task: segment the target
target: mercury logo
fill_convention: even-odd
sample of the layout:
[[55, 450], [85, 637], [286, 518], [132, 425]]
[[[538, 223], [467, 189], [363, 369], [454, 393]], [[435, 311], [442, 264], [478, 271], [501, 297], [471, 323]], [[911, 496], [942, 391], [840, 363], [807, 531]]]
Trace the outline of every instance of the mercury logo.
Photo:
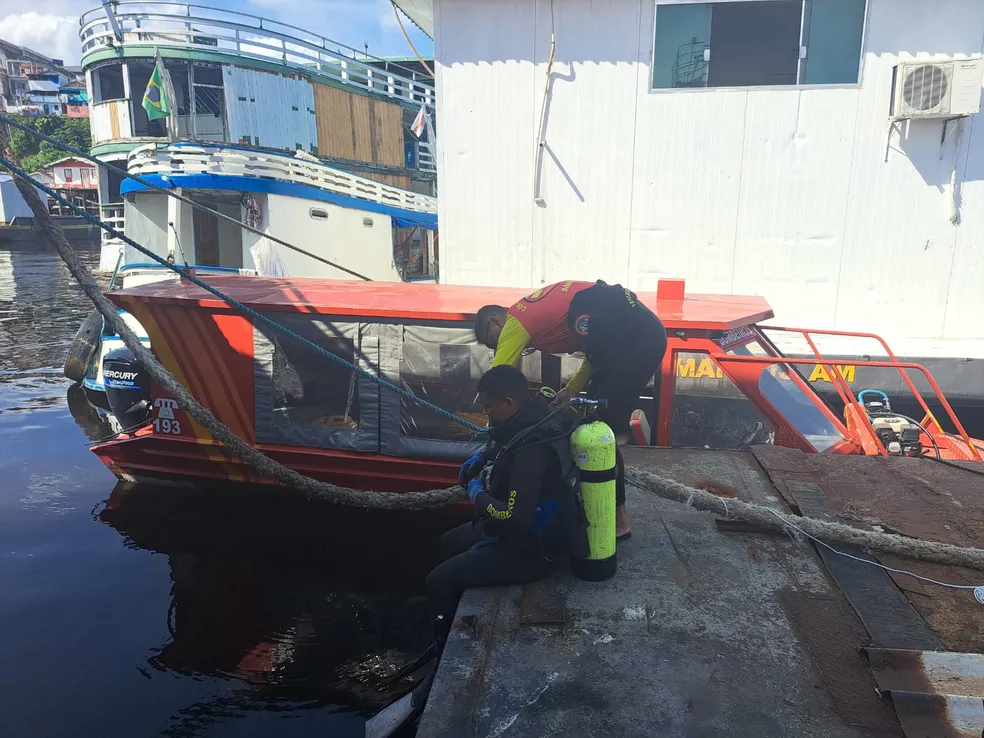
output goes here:
[[132, 380], [136, 378], [138, 374], [137, 372], [126, 372], [111, 370], [103, 372], [105, 376], [112, 379], [127, 380]]

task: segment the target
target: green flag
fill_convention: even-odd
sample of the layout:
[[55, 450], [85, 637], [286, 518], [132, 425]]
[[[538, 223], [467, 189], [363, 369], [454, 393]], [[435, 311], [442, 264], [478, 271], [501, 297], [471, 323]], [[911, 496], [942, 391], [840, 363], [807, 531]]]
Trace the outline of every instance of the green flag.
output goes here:
[[170, 110], [164, 87], [162, 71], [160, 62], [158, 61], [148, 82], [142, 101], [142, 106], [145, 110], [149, 120], [154, 120], [168, 117]]

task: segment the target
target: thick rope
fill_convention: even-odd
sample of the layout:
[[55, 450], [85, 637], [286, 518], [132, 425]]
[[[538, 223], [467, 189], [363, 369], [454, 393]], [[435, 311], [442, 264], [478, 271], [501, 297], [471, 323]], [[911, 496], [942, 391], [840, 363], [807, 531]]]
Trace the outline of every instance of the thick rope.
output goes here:
[[209, 213], [217, 218], [234, 224], [246, 231], [259, 236], [365, 281], [373, 281], [372, 279], [355, 271], [324, 258], [244, 223], [233, 217], [184, 196], [171, 189], [161, 186], [135, 174], [130, 173], [124, 169], [97, 158], [64, 142], [37, 131], [15, 120], [9, 116], [0, 114], [0, 121], [16, 128], [38, 139], [52, 144], [78, 157], [135, 181], [149, 188], [173, 198], [198, 210]]
[[864, 550], [897, 555], [939, 564], [963, 566], [984, 571], [984, 549], [960, 547], [948, 544], [865, 530], [839, 523], [824, 521], [816, 518], [795, 516], [771, 507], [747, 503], [736, 499], [724, 499], [704, 490], [691, 487], [653, 473], [629, 467], [626, 471], [626, 479], [641, 488], [663, 498], [732, 519], [750, 523], [765, 529], [785, 533], [794, 533], [798, 530], [823, 541], [858, 547]]

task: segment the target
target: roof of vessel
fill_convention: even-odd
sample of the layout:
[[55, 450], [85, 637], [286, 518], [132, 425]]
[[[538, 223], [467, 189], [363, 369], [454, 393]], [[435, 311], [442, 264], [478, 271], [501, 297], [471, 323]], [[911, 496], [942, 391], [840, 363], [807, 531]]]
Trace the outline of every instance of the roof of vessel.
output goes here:
[[[415, 282], [398, 283], [332, 280], [328, 279], [252, 277], [235, 275], [197, 275], [204, 281], [234, 300], [261, 311], [301, 311], [329, 315], [343, 315], [410, 320], [470, 320], [481, 306], [488, 304], [510, 305], [531, 292], [529, 288], [483, 287]], [[667, 328], [692, 328], [712, 330], [726, 330], [773, 318], [774, 314], [766, 299], [756, 296], [686, 294], [683, 300], [658, 298], [655, 292], [640, 292], [637, 296], [659, 316]], [[140, 301], [159, 301], [184, 305], [191, 303], [209, 308], [223, 308], [222, 301], [187, 281], [170, 279], [111, 293], [107, 296], [122, 307], [130, 297]]]

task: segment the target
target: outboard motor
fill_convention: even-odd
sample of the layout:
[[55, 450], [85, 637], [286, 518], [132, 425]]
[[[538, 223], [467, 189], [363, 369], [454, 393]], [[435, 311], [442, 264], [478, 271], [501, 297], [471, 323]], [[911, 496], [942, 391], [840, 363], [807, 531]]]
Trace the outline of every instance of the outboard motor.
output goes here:
[[110, 351], [103, 359], [103, 377], [108, 404], [113, 414], [124, 430], [130, 430], [144, 423], [149, 419], [151, 407], [150, 399], [151, 379], [137, 362], [133, 353], [127, 347]]

